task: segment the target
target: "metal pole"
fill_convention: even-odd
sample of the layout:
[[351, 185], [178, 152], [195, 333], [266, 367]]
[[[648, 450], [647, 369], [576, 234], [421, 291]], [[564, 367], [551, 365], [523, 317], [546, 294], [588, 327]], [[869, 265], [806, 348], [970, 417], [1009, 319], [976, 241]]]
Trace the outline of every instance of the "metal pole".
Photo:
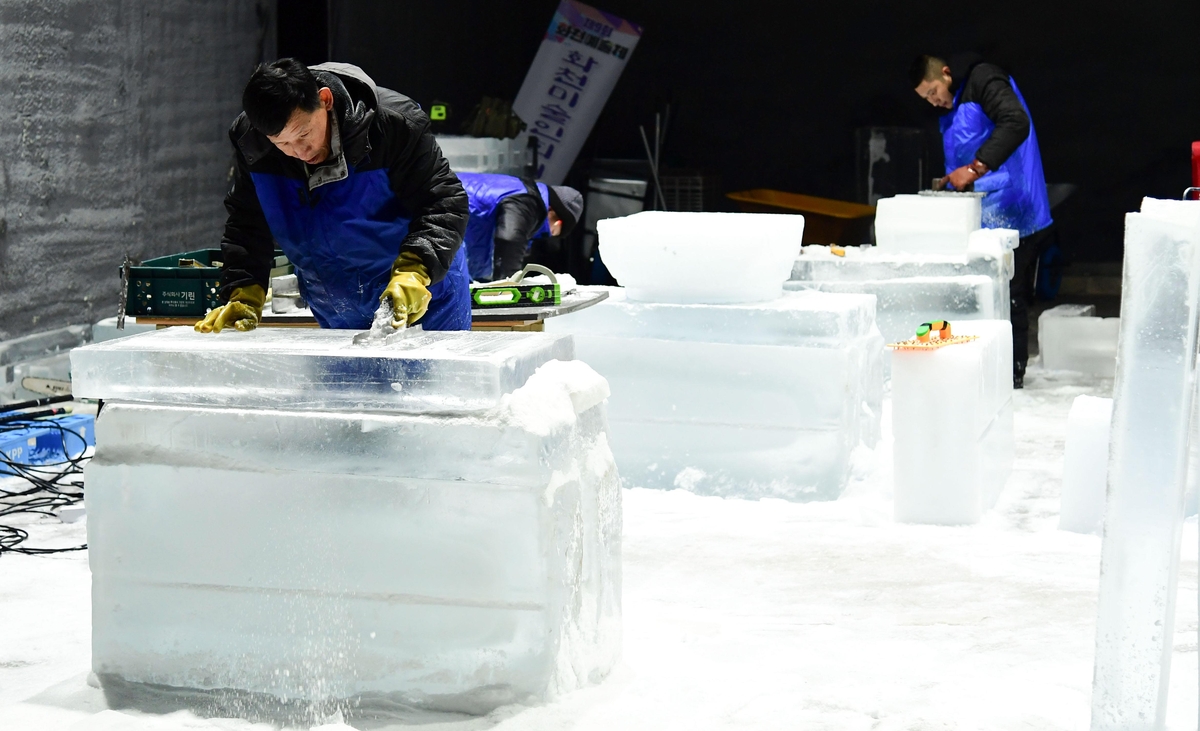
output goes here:
[[654, 185], [658, 200], [662, 210], [667, 210], [665, 202], [659, 182], [658, 173], [653, 154], [649, 145], [644, 126], [639, 125], [639, 129], [645, 150], [651, 170]]

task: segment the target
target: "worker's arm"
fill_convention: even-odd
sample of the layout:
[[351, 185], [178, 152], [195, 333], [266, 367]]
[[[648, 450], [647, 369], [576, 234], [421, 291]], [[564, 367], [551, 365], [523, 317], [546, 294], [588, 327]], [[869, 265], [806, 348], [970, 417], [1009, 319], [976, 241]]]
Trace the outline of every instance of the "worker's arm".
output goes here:
[[1028, 137], [1031, 125], [1029, 118], [1006, 76], [997, 69], [980, 81], [977, 100], [987, 117], [994, 123], [995, 127], [988, 139], [977, 150], [975, 158], [992, 170], [999, 168]]
[[525, 193], [506, 197], [497, 204], [495, 233], [493, 237], [495, 253], [494, 278], [499, 279], [510, 277], [522, 269], [530, 240], [536, 235], [546, 218], [546, 208], [541, 198]]
[[236, 159], [233, 177], [224, 201], [228, 215], [221, 243], [223, 268], [221, 274], [221, 296], [225, 304], [208, 312], [205, 318], [194, 327], [199, 332], [221, 332], [226, 326], [241, 331], [253, 330], [260, 321], [274, 252], [274, 241], [264, 215], [245, 158], [234, 142]]
[[399, 246], [398, 254], [410, 254], [422, 264], [431, 283], [436, 283], [444, 277], [461, 245], [468, 218], [468, 198], [458, 178], [450, 169], [429, 129], [428, 118], [414, 105], [403, 114], [391, 113], [384, 119], [385, 133], [391, 137], [386, 149], [389, 180], [402, 212], [410, 219], [408, 234]]
[[225, 198], [225, 205], [228, 215], [221, 243], [223, 268], [221, 275], [221, 297], [227, 300], [234, 288], [257, 285], [266, 290], [274, 253], [274, 240], [261, 207], [253, 181], [248, 171], [248, 165], [242, 153], [235, 145], [236, 160], [231, 183]]

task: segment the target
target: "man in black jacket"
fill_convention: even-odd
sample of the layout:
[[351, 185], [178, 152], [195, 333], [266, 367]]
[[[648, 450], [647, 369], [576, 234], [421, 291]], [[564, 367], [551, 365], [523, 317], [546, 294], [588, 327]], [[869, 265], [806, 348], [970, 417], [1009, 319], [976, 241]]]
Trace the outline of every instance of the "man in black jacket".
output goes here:
[[462, 240], [468, 217], [468, 199], [429, 131], [429, 120], [414, 101], [376, 84], [356, 66], [329, 63], [310, 69], [295, 59], [283, 59], [257, 68], [243, 93], [243, 111], [229, 131], [237, 155], [234, 177], [225, 202], [229, 214], [222, 242], [222, 295], [228, 303], [212, 311], [195, 328], [202, 332], [253, 329], [259, 321], [276, 243], [294, 264], [303, 296], [321, 327], [367, 329], [382, 301], [389, 301], [394, 328], [421, 321], [426, 330], [465, 330], [470, 328], [469, 280]]
[[1013, 331], [1014, 387], [1022, 387], [1028, 352], [1028, 307], [1032, 297], [1037, 260], [1052, 222], [1037, 138], [1024, 100], [1014, 81], [1000, 67], [985, 62], [974, 53], [950, 56], [948, 61], [929, 55], [916, 57], [910, 69], [910, 80], [917, 94], [933, 105], [950, 111], [941, 118], [946, 172], [942, 185], [961, 191], [973, 189], [987, 194], [982, 201], [982, 227], [1018, 230], [1021, 242], [1015, 253], [1015, 274], [1010, 285], [1010, 302]]

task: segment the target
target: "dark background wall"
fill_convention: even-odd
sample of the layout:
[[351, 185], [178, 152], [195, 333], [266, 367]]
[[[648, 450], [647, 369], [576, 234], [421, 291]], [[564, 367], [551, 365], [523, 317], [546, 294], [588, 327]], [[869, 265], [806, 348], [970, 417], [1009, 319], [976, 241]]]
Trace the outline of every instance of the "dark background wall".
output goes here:
[[141, 258], [218, 244], [225, 215], [222, 203], [232, 156], [226, 130], [240, 109], [240, 91], [260, 53], [274, 56], [273, 2], [245, 0], [0, 0], [0, 84], [5, 92], [0, 131], [0, 340], [72, 324], [86, 324], [115, 314], [119, 287], [118, 268], [125, 254]]
[[[667, 162], [720, 173], [726, 191], [762, 186], [850, 200], [855, 196], [854, 129], [872, 124], [936, 128], [936, 113], [909, 90], [904, 74], [912, 55], [924, 51], [976, 50], [1010, 69], [1028, 100], [1040, 140], [1048, 182], [1076, 182], [1081, 190], [1059, 215], [1064, 248], [1077, 261], [1120, 260], [1123, 212], [1136, 209], [1141, 196], [1178, 197], [1189, 182], [1189, 142], [1200, 137], [1200, 60], [1195, 29], [1200, 26], [1200, 3], [1094, 3], [1029, 1], [948, 4], [847, 1], [836, 3], [699, 3], [692, 0], [596, 0], [596, 6], [646, 26], [644, 35], [581, 156], [640, 157], [637, 127], [670, 101], [675, 115], [668, 144]], [[327, 55], [363, 66], [377, 81], [427, 104], [435, 98], [451, 102], [461, 115], [485, 94], [514, 98], [557, 4], [555, 0], [498, 3], [466, 0], [390, 3], [361, 0], [280, 3], [282, 29], [289, 13], [333, 16], [328, 33], [303, 22], [292, 48], [309, 48], [314, 62]], [[281, 53], [290, 40], [281, 34]]]

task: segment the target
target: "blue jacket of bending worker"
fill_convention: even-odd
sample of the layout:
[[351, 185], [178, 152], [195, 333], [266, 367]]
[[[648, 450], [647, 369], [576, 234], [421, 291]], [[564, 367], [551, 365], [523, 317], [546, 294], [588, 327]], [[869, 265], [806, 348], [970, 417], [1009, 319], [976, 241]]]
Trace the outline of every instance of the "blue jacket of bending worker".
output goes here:
[[429, 120], [413, 100], [377, 85], [356, 66], [329, 63], [310, 69], [292, 58], [258, 67], [242, 96], [245, 110], [229, 131], [236, 153], [236, 169], [225, 203], [229, 214], [222, 243], [222, 295], [229, 303], [211, 312], [197, 327], [201, 332], [252, 329], [259, 320], [275, 243], [295, 266], [302, 296], [323, 328], [369, 329], [382, 300], [390, 300], [394, 327], [420, 322], [426, 330], [469, 330], [470, 322], [469, 278], [462, 241], [468, 215], [466, 195], [429, 131]]
[[947, 187], [960, 191], [972, 189], [987, 193], [982, 200], [982, 225], [986, 228], [1005, 228], [1020, 231], [1020, 245], [1014, 253], [1015, 273], [1010, 283], [1010, 314], [1013, 330], [1014, 388], [1022, 388], [1028, 356], [1028, 307], [1032, 300], [1033, 282], [1041, 250], [1046, 244], [1053, 223], [1038, 142], [1026, 103], [1012, 78], [998, 66], [984, 62], [977, 54], [961, 54], [944, 59], [927, 55], [916, 58], [910, 69], [910, 80], [917, 93], [933, 105], [950, 111], [941, 118], [946, 175], [940, 182]]
[[1037, 138], [1026, 103], [1012, 78], [996, 65], [985, 63], [975, 53], [950, 56], [949, 62], [936, 57], [924, 56], [915, 60], [911, 73], [917, 92], [932, 104], [950, 110], [940, 120], [945, 158], [946, 186], [958, 190], [972, 189], [988, 193], [982, 200], [983, 228], [1005, 228], [1019, 231], [1022, 239], [1051, 226], [1050, 208]]
[[480, 173], [460, 173], [459, 177], [469, 199], [470, 217], [464, 239], [470, 274], [476, 281], [490, 281], [509, 277], [521, 270], [532, 239], [550, 236], [567, 236], [579, 219], [583, 205], [582, 196], [571, 187], [552, 186], [509, 175]]

